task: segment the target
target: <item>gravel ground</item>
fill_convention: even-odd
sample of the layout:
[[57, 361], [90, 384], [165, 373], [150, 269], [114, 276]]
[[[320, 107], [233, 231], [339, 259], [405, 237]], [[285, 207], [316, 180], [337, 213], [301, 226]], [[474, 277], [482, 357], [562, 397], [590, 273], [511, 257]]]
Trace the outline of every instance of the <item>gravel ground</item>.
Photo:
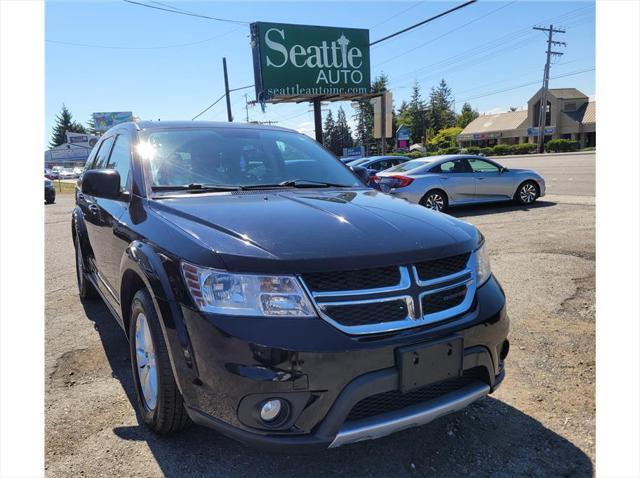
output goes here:
[[463, 410], [417, 429], [407, 430], [376, 441], [364, 442], [313, 455], [274, 455], [246, 447], [197, 425], [175, 437], [160, 439], [139, 425], [134, 409], [126, 339], [101, 302], [81, 304], [77, 295], [70, 228], [71, 196], [60, 194], [55, 205], [46, 206], [46, 470], [48, 476], [303, 476], [589, 476], [593, 474], [595, 451], [595, 216], [594, 197], [549, 195], [529, 209], [511, 205], [458, 209], [452, 214], [477, 225], [486, 236], [494, 272], [505, 288], [512, 325], [510, 339], [512, 344], [504, 385], [494, 394]]

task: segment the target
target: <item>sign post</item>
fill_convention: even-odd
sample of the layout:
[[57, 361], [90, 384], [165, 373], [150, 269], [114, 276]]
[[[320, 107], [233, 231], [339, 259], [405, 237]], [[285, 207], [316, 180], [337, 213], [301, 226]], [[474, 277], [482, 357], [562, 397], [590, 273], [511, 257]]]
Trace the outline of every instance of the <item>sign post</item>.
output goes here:
[[384, 91], [378, 96], [374, 98], [370, 101], [374, 108], [373, 137], [382, 140], [381, 145], [381, 154], [385, 155], [386, 147], [386, 138], [391, 137], [393, 132], [392, 129], [392, 95], [390, 91]]

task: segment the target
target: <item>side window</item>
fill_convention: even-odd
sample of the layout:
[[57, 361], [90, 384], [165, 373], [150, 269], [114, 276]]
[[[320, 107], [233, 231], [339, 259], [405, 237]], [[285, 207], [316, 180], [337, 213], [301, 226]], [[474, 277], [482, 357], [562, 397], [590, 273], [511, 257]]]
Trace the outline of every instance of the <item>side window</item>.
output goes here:
[[470, 158], [468, 161], [473, 171], [473, 172], [486, 173], [499, 173], [499, 168], [495, 164], [479, 159], [474, 159]]
[[117, 170], [120, 175], [120, 183], [121, 191], [124, 192], [129, 190], [128, 185], [128, 180], [131, 168], [131, 145], [127, 136], [121, 134], [116, 137], [115, 143], [108, 163], [107, 168]]
[[440, 172], [445, 173], [463, 173], [472, 172], [466, 160], [462, 159], [463, 160], [458, 160], [448, 161], [440, 165]]
[[98, 150], [93, 164], [91, 169], [100, 169], [105, 168], [108, 160], [110, 151], [114, 141], [114, 137], [110, 137], [102, 142]]
[[388, 168], [386, 167], [387, 162], [385, 160], [381, 160], [379, 161], [374, 162], [368, 166], [368, 169], [371, 169], [377, 171], [381, 171]]

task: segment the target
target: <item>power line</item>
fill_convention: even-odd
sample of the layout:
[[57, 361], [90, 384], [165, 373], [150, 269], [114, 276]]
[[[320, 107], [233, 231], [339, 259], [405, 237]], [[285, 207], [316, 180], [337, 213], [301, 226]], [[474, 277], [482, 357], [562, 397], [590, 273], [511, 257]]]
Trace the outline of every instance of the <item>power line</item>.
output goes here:
[[370, 27], [370, 29], [372, 29], [376, 28], [381, 25], [388, 22], [393, 19], [422, 4], [427, 0], [423, 0], [418, 2], [411, 6], [407, 8], [402, 10], [380, 22]]
[[239, 27], [216, 36], [192, 42], [177, 44], [144, 47], [142, 46], [134, 46], [130, 47], [106, 45], [92, 44], [71, 42], [55, 40], [45, 40], [45, 42], [50, 43], [72, 46], [106, 49], [127, 50], [148, 50], [165, 49], [185, 47], [206, 43], [242, 29], [244, 27]]
[[[210, 105], [202, 111], [192, 118], [192, 121], [196, 119], [206, 112], [213, 108], [216, 104], [227, 96], [226, 91], [221, 97], [217, 99]], [[239, 91], [241, 90], [250, 88], [256, 86], [252, 84], [253, 85], [249, 85], [237, 88], [231, 89], [229, 89], [229, 92]]]
[[[435, 74], [431, 71], [430, 75], [418, 78], [419, 81], [440, 76], [445, 73], [452, 71], [459, 68], [480, 63], [489, 58], [493, 58], [502, 53], [509, 53], [515, 50], [525, 47], [530, 44], [530, 39], [535, 35], [529, 28], [515, 31], [479, 46], [464, 51], [460, 53], [431, 64], [425, 66], [401, 76], [389, 85], [397, 88], [412, 82], [397, 83], [398, 81], [411, 76], [419, 72], [427, 69], [432, 70], [437, 67], [440, 72]], [[513, 40], [519, 40], [515, 43], [510, 45]], [[562, 16], [565, 16], [575, 11], [571, 11]], [[449, 68], [443, 68], [449, 65], [454, 65]], [[586, 8], [582, 7], [576, 11]], [[512, 37], [509, 41], [508, 37]]]
[[180, 9], [180, 10], [173, 8], [165, 8], [131, 0], [122, 0], [125, 2], [153, 9], [189, 16], [212, 20], [216, 21], [225, 22], [248, 25], [251, 22], [247, 22], [235, 20], [213, 17], [201, 14], [195, 13]]
[[394, 60], [412, 52], [445, 36], [461, 29], [472, 23], [473, 23], [517, 2], [515, 0], [511, 2], [501, 6], [481, 16], [463, 24], [423, 43], [403, 52], [396, 55], [375, 65], [374, 64], [374, 68]]
[[209, 110], [214, 106], [220, 101], [226, 97], [226, 93], [224, 94], [216, 100], [210, 105], [202, 111], [192, 118], [192, 121], [196, 119]]
[[[472, 100], [489, 96], [491, 96], [505, 92], [510, 91], [539, 83], [539, 79], [530, 82], [519, 84], [514, 86], [477, 95], [466, 98], [458, 101], [462, 103]], [[596, 70], [592, 67], [584, 70], [571, 72], [564, 74], [555, 76], [549, 78], [550, 80], [563, 78], [565, 77], [574, 76]]]
[[406, 32], [411, 30], [442, 17], [476, 2], [478, 0], [469, 0], [464, 3], [443, 12], [411, 26], [370, 43], [370, 46], [372, 46], [395, 37]]

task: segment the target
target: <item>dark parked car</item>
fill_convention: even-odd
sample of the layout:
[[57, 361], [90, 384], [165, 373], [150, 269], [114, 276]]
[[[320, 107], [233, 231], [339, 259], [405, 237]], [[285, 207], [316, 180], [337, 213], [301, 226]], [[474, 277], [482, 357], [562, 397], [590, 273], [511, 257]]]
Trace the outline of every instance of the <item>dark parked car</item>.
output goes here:
[[51, 204], [55, 202], [56, 193], [53, 181], [46, 177], [44, 179], [44, 195], [46, 204]]
[[491, 272], [483, 236], [474, 226], [365, 187], [358, 177], [325, 149], [303, 134], [271, 126], [199, 122], [122, 123], [103, 135], [88, 160], [86, 170], [78, 182], [72, 226], [80, 298], [99, 295], [129, 338], [133, 381], [141, 420], [159, 434], [175, 432], [194, 420], [242, 442], [273, 448], [326, 448], [378, 437], [427, 422], [463, 407], [494, 391], [504, 379], [508, 326], [504, 292]]
[[362, 158], [348, 163], [348, 166], [352, 168], [359, 167], [367, 170], [367, 177], [366, 184], [378, 190], [380, 186], [373, 179], [378, 172], [384, 171], [407, 161], [408, 161], [408, 158], [401, 156], [371, 156], [373, 157]]

